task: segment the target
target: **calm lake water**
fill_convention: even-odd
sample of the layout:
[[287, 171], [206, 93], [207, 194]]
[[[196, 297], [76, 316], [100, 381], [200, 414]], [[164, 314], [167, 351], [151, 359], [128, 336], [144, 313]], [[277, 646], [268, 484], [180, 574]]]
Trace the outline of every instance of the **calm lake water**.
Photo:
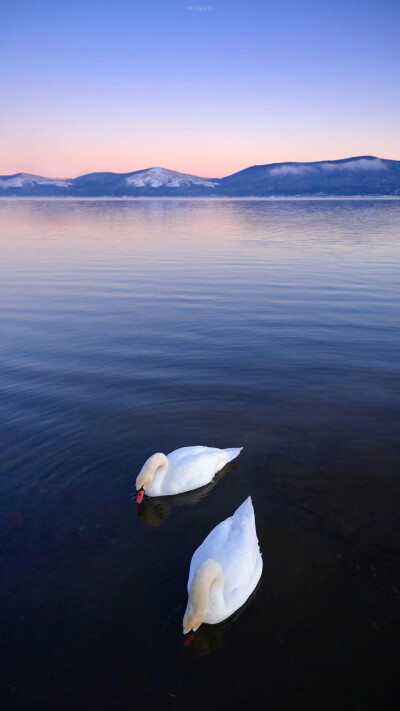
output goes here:
[[[270, 200], [0, 201], [0, 307], [1, 527], [2, 697], [4, 709], [126, 711], [134, 709], [293, 710], [303, 703], [310, 709], [399, 709], [400, 617], [400, 200]], [[183, 645], [181, 627], [191, 555], [211, 529], [234, 510], [251, 493], [265, 568], [259, 589], [242, 613], [222, 626], [201, 626], [190, 648]], [[245, 446], [241, 455], [211, 488], [180, 497], [148, 500], [138, 508], [132, 495], [136, 475], [149, 454], [197, 444], [225, 447]]]

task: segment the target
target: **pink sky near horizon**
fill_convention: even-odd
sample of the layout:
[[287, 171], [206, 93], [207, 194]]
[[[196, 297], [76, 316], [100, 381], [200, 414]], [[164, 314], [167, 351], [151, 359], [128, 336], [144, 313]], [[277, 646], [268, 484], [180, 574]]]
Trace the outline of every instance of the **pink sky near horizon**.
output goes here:
[[86, 141], [82, 146], [79, 140], [75, 144], [71, 138], [65, 139], [65, 152], [62, 146], [36, 141], [31, 146], [19, 144], [18, 151], [2, 152], [0, 163], [0, 174], [4, 175], [22, 172], [31, 173], [51, 177], [73, 178], [91, 172], [106, 172], [125, 173], [157, 166], [181, 172], [207, 177], [223, 177], [252, 165], [291, 161], [312, 161], [340, 159], [358, 155], [373, 155], [383, 158], [400, 160], [400, 151], [388, 141], [375, 142], [366, 140], [325, 142], [316, 140], [296, 144], [283, 141], [254, 143], [250, 136], [233, 142], [236, 149], [233, 153], [229, 146], [216, 141], [212, 143], [208, 138], [200, 143], [187, 141], [187, 147], [140, 145], [136, 146], [134, 142], [123, 145], [117, 141], [115, 147], [111, 143], [101, 148]]
[[250, 119], [240, 107], [227, 125], [226, 112], [214, 115], [197, 114], [198, 106], [190, 107], [176, 117], [167, 104], [159, 103], [162, 116], [149, 117], [145, 112], [130, 112], [130, 107], [123, 108], [115, 114], [103, 105], [100, 113], [97, 104], [77, 115], [71, 105], [65, 115], [55, 109], [44, 112], [42, 106], [31, 103], [31, 120], [27, 121], [25, 116], [9, 122], [0, 138], [0, 175], [24, 172], [54, 177], [72, 178], [86, 173], [108, 171], [123, 173], [157, 166], [206, 177], [223, 177], [252, 165], [288, 161], [313, 161], [345, 158], [358, 155], [374, 155], [379, 157], [400, 160], [400, 138], [396, 143], [396, 125], [392, 117], [365, 116], [362, 124], [358, 125], [359, 117], [352, 114], [351, 107], [343, 110], [341, 120], [329, 121], [330, 107], [313, 112], [298, 106], [296, 97], [286, 100], [286, 109], [282, 117], [260, 105]]

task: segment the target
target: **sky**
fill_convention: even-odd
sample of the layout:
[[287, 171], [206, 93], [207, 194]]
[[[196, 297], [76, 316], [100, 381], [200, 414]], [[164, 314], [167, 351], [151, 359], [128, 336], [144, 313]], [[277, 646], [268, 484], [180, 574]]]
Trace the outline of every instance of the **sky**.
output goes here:
[[373, 155], [400, 160], [400, 4], [399, 0], [248, 0], [217, 0], [196, 5], [177, 0], [15, 0], [2, 4], [0, 12], [0, 174], [28, 172], [54, 177], [72, 177], [94, 171], [126, 172], [157, 166], [209, 177], [220, 177], [252, 165], [274, 162], [324, 160], [360, 155]]

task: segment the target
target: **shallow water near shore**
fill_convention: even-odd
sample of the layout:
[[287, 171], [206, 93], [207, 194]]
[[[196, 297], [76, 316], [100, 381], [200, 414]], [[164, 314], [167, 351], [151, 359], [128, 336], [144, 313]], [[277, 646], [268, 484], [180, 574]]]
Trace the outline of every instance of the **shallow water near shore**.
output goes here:
[[[301, 701], [313, 709], [397, 709], [400, 698], [398, 675], [400, 654], [400, 200], [222, 200], [67, 200], [0, 200], [0, 323], [1, 513], [2, 709], [94, 709], [101, 711], [137, 709], [294, 709]], [[190, 558], [209, 531], [236, 509], [248, 494], [252, 494], [264, 567], [261, 585], [241, 613], [221, 626], [201, 626], [190, 648], [183, 645], [181, 628]], [[134, 504], [134, 480], [149, 454], [197, 444], [245, 449], [204, 491]]]

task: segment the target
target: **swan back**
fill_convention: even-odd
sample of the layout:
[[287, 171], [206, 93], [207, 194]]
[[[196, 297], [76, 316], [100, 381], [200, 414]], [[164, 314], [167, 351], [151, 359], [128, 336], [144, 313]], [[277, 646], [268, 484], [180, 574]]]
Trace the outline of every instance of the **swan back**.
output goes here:
[[194, 446], [181, 448], [172, 452], [167, 456], [169, 467], [168, 474], [163, 483], [163, 494], [174, 494], [199, 488], [211, 482], [216, 473], [220, 471], [228, 462], [237, 457], [242, 448], [237, 448], [224, 450], [216, 448], [201, 446]]

